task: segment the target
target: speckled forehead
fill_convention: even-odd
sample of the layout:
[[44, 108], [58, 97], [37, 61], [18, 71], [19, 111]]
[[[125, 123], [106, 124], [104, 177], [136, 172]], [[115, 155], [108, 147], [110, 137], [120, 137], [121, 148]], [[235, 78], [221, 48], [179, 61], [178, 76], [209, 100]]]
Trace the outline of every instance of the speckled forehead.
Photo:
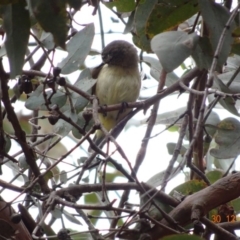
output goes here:
[[103, 51], [102, 54], [103, 55], [110, 53], [112, 54], [117, 53], [124, 53], [122, 54], [126, 53], [131, 50], [132, 51], [136, 52], [136, 50], [133, 46], [133, 45], [125, 41], [115, 41], [111, 43], [106, 46]]
[[118, 40], [111, 43], [105, 47], [102, 53], [102, 58], [104, 62], [112, 65], [116, 65], [124, 67], [127, 67], [136, 66], [138, 61], [137, 51], [135, 47], [131, 44], [125, 41]]

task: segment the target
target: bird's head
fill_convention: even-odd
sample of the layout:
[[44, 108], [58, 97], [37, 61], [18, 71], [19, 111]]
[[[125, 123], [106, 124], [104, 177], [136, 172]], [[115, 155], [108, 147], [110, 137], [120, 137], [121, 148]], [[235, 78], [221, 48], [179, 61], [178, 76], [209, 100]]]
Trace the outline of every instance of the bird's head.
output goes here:
[[138, 61], [138, 57], [136, 48], [131, 44], [125, 41], [121, 40], [117, 40], [112, 42], [105, 47], [102, 52], [102, 58], [103, 62], [109, 65], [112, 65], [124, 67], [128, 68], [129, 67], [133, 67], [137, 66]]

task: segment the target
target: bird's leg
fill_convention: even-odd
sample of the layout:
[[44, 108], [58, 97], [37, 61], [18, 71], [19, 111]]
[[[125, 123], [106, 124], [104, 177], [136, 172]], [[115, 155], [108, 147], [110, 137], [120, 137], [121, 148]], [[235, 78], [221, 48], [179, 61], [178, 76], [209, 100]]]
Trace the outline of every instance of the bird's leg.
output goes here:
[[128, 103], [127, 102], [123, 102], [121, 103], [122, 105], [119, 111], [118, 112], [117, 118], [115, 119], [119, 119], [119, 117], [126, 109], [127, 107], [128, 109]]
[[106, 113], [105, 107], [107, 107], [107, 105], [105, 104], [101, 106], [99, 106], [101, 110], [102, 115], [105, 117], [107, 116], [107, 111]]

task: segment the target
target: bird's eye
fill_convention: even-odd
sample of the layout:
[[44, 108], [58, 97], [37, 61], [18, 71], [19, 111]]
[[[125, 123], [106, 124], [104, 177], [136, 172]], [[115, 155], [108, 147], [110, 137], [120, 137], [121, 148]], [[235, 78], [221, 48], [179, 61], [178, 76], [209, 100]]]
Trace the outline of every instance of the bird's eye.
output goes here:
[[111, 54], [107, 53], [108, 54], [102, 54], [102, 58], [105, 63], [108, 63], [111, 59], [112, 58]]

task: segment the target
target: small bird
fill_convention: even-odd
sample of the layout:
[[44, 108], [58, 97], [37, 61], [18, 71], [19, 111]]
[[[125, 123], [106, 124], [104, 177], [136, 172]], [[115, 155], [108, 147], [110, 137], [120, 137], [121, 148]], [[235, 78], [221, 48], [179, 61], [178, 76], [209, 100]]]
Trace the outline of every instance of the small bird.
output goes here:
[[[105, 47], [102, 52], [102, 57], [103, 63], [98, 67], [93, 70], [92, 75], [93, 78], [97, 79], [94, 93], [97, 97], [99, 101], [99, 105], [110, 105], [129, 102], [135, 102], [138, 98], [141, 86], [141, 80], [139, 71], [138, 66], [138, 57], [136, 48], [131, 44], [125, 41], [117, 40], [112, 42]], [[124, 109], [122, 110], [112, 111], [104, 113], [99, 113], [99, 119], [101, 123], [108, 132], [115, 127], [119, 121], [121, 121], [132, 109]], [[104, 138], [104, 133], [100, 130], [96, 130], [95, 136], [93, 140], [97, 146]]]

